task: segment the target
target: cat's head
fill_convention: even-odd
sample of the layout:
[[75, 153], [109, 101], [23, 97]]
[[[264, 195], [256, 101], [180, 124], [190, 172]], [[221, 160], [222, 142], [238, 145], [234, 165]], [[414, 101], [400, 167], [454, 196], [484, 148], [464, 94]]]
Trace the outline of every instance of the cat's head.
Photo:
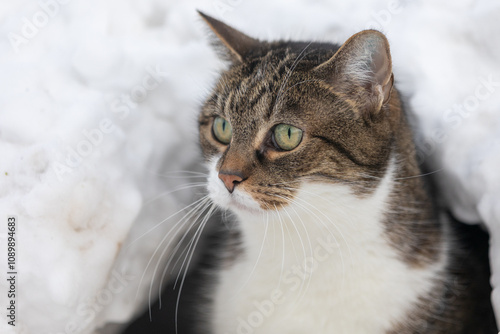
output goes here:
[[398, 98], [393, 86], [392, 68], [388, 42], [382, 33], [371, 30], [363, 31], [353, 36], [341, 46], [324, 43], [281, 42], [262, 42], [246, 35], [211, 17], [201, 14], [217, 37], [218, 45], [232, 65], [223, 73], [212, 93], [203, 106], [199, 119], [201, 147], [210, 169], [209, 192], [215, 203], [227, 209], [250, 211], [274, 210], [288, 205], [305, 183], [339, 184], [351, 186], [354, 193], [362, 196], [374, 188], [384, 174], [391, 156], [395, 130], [401, 118]]

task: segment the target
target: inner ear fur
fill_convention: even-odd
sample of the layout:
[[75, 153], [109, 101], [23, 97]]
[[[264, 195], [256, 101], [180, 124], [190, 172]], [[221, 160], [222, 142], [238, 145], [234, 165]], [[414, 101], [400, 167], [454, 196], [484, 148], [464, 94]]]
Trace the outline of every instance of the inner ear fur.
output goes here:
[[381, 32], [374, 30], [366, 30], [358, 33], [349, 38], [330, 59], [315, 68], [316, 73], [337, 88], [343, 89], [350, 92], [355, 92], [354, 86], [363, 89], [364, 95], [355, 97], [361, 103], [366, 102], [366, 107], [372, 112], [378, 112], [389, 100], [393, 84], [392, 64], [388, 40]]

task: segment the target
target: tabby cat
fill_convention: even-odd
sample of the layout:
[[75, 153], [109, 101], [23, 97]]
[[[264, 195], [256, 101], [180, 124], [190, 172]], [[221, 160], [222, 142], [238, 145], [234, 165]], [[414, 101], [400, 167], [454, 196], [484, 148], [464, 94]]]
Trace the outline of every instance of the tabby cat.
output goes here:
[[398, 92], [395, 87], [388, 41], [382, 33], [370, 29], [357, 33], [341, 45], [310, 42], [264, 42], [250, 37], [215, 19], [200, 13], [215, 35], [219, 50], [230, 64], [203, 105], [199, 118], [199, 139], [209, 171], [208, 190], [210, 198], [218, 207], [231, 213], [234, 225], [225, 238], [215, 282], [211, 294], [211, 307], [201, 331], [220, 334], [239, 333], [289, 334], [296, 333], [334, 333], [338, 334], [375, 333], [497, 333], [490, 302], [487, 272], [478, 265], [450, 220], [439, 211], [418, 165], [412, 135]]

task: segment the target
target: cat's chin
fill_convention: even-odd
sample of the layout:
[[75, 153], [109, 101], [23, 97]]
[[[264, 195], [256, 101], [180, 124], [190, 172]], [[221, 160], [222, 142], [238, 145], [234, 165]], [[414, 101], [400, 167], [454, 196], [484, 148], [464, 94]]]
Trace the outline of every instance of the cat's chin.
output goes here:
[[241, 191], [236, 191], [231, 194], [227, 193], [224, 193], [224, 191], [211, 191], [210, 196], [213, 202], [221, 208], [227, 210], [229, 210], [236, 214], [246, 214], [244, 215], [253, 214], [261, 214], [264, 212], [257, 203], [247, 194], [243, 191], [239, 190]]
[[231, 207], [227, 208], [236, 213], [251, 214], [261, 214], [263, 211], [260, 207], [250, 206], [245, 203], [241, 203], [238, 198], [234, 197], [231, 196], [230, 202], [230, 206]]

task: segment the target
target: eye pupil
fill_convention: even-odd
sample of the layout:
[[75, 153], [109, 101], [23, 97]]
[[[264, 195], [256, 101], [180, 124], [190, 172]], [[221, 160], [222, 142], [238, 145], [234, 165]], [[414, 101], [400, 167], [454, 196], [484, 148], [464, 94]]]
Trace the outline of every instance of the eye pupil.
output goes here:
[[222, 124], [222, 129], [224, 133], [225, 131], [226, 125], [226, 121], [224, 120]]
[[289, 126], [288, 131], [288, 136], [290, 140], [291, 137], [291, 129]]

